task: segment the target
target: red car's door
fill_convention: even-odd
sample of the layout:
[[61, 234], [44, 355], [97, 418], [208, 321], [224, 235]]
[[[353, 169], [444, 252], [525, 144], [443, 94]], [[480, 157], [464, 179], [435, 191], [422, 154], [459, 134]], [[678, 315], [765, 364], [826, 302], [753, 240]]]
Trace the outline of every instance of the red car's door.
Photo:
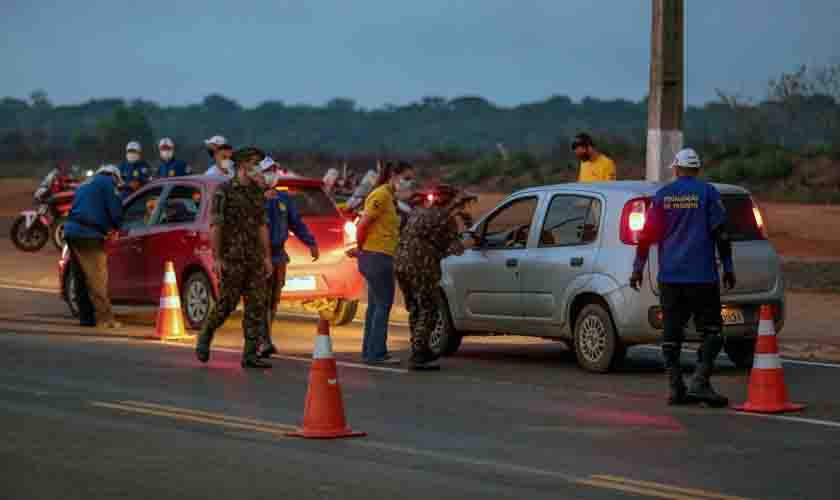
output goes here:
[[142, 300], [142, 283], [144, 279], [145, 268], [143, 256], [144, 250], [144, 241], [157, 215], [157, 202], [162, 192], [162, 187], [154, 187], [139, 193], [126, 203], [123, 210], [123, 219], [117, 238], [107, 240], [106, 249], [108, 254], [109, 288], [112, 297], [121, 301], [128, 301], [132, 302]]
[[160, 214], [155, 225], [151, 227], [144, 240], [145, 277], [143, 287], [144, 300], [155, 303], [159, 300], [164, 270], [166, 261], [172, 261], [178, 275], [190, 263], [196, 260], [196, 246], [199, 242], [201, 213], [206, 197], [201, 184], [184, 182], [172, 185], [161, 202]]

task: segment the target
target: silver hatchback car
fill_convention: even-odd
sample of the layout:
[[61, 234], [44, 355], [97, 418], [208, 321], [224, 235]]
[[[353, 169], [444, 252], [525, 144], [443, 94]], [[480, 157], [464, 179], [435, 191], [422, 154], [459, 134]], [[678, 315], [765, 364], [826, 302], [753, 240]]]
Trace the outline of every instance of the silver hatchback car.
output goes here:
[[[628, 284], [640, 231], [644, 227], [646, 210], [660, 183], [621, 181], [608, 183], [568, 184], [530, 188], [511, 194], [470, 230], [479, 245], [460, 256], [448, 257], [443, 263], [441, 314], [432, 339], [433, 348], [446, 355], [456, 351], [465, 335], [511, 335], [534, 336], [563, 341], [574, 349], [580, 367], [595, 372], [606, 372], [621, 363], [629, 346], [659, 342], [662, 335], [662, 319], [657, 282], [657, 252], [652, 248], [643, 288], [635, 292]], [[761, 304], [771, 305], [779, 332], [784, 322], [784, 286], [778, 254], [768, 240], [762, 213], [747, 190], [736, 186], [716, 184], [728, 213], [727, 229], [732, 238], [737, 288], [722, 293], [725, 351], [736, 366], [751, 366]], [[698, 339], [691, 322], [686, 330], [687, 340]]]

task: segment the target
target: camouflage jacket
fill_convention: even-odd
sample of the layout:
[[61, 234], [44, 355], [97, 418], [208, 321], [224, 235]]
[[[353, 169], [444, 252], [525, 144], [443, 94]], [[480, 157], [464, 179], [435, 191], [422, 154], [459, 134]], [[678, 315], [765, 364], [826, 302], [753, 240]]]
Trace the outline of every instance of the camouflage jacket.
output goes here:
[[214, 195], [211, 211], [211, 225], [219, 226], [221, 230], [221, 246], [222, 258], [226, 260], [260, 262], [264, 259], [265, 250], [260, 238], [260, 228], [268, 223], [265, 207], [264, 189], [254, 184], [247, 186], [242, 185], [236, 176], [218, 187]]
[[433, 207], [429, 208], [417, 208], [410, 214], [401, 233], [395, 256], [394, 264], [396, 272], [407, 273], [417, 276], [417, 280], [440, 281], [440, 262], [448, 256], [463, 253], [464, 247], [461, 242], [458, 227], [450, 208], [446, 207]]

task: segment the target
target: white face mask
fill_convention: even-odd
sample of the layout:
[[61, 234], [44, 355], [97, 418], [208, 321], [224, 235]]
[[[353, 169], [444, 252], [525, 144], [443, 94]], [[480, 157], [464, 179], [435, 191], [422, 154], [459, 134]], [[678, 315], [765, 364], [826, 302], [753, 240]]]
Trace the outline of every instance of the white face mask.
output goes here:
[[161, 151], [160, 152], [160, 156], [162, 160], [167, 161], [171, 160], [174, 156], [174, 151], [172, 150], [163, 150]]
[[220, 166], [222, 169], [230, 171], [234, 168], [234, 164], [233, 160], [229, 159], [225, 159], [221, 162]]
[[133, 163], [139, 161], [140, 159], [140, 153], [130, 152], [126, 154], [126, 159], [129, 163]]
[[279, 180], [279, 176], [276, 172], [268, 171], [263, 173], [264, 181], [265, 179], [265, 184], [267, 188], [274, 188]]

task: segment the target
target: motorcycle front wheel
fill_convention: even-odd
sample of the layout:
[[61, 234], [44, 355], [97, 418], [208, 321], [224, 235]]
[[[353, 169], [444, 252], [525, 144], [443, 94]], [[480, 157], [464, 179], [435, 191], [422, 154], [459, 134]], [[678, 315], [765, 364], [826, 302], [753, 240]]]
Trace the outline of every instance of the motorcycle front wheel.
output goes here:
[[16, 218], [11, 226], [10, 235], [11, 241], [18, 250], [25, 252], [36, 252], [42, 249], [45, 245], [50, 237], [49, 230], [40, 220], [35, 220], [31, 226], [27, 230], [26, 225], [25, 217], [21, 215]]

